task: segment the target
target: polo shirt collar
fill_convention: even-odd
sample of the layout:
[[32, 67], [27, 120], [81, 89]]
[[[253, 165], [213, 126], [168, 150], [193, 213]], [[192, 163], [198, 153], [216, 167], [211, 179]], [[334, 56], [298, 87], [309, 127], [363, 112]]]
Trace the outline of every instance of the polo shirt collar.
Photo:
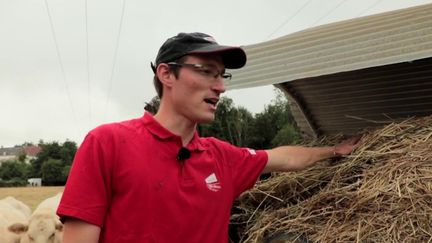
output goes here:
[[189, 143], [186, 147], [190, 150], [196, 150], [203, 151], [208, 149], [203, 145], [202, 140], [199, 136], [198, 132], [196, 130], [194, 134], [194, 135], [190, 142]]
[[[151, 113], [145, 112], [144, 117], [143, 115], [142, 120], [147, 130], [155, 136], [163, 140], [171, 138], [177, 138], [181, 140], [180, 136], [177, 135], [173, 133], [161, 125], [158, 121], [154, 119], [153, 115]], [[199, 135], [197, 131], [195, 131], [194, 136], [186, 147], [190, 150], [197, 150], [202, 151], [206, 150], [206, 146], [204, 146]]]

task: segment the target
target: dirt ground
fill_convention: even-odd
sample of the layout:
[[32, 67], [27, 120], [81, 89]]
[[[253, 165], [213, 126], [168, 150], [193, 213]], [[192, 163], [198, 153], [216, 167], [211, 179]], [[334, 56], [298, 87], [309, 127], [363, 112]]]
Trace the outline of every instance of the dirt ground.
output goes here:
[[40, 202], [47, 198], [55, 195], [59, 192], [63, 191], [64, 187], [13, 187], [7, 188], [0, 188], [0, 199], [8, 196], [12, 196], [28, 205], [33, 211]]

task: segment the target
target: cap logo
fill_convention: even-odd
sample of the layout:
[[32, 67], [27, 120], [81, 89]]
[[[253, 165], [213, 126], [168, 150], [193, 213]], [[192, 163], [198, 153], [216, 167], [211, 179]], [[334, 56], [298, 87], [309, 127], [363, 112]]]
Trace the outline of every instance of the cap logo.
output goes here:
[[209, 36], [208, 37], [204, 37], [203, 39], [209, 41], [209, 42], [213, 42], [216, 43], [216, 41], [213, 37]]

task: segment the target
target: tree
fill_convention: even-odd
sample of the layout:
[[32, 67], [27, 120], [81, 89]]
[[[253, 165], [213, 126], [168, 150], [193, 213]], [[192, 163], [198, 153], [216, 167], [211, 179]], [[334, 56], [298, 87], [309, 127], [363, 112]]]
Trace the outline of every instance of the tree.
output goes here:
[[157, 96], [156, 96], [152, 98], [150, 102], [146, 103], [148, 102], [145, 103], [144, 109], [154, 115], [155, 114], [156, 114], [159, 108], [160, 104], [160, 98]]
[[54, 159], [60, 159], [59, 152], [61, 147], [60, 146], [58, 142], [54, 142], [50, 143], [40, 143], [39, 145], [42, 149], [40, 153], [38, 154], [36, 160], [32, 161], [32, 165], [31, 176], [34, 177], [41, 177], [41, 170], [42, 164], [46, 161], [51, 158]]
[[25, 153], [20, 153], [18, 157], [18, 161], [23, 162], [25, 162], [26, 158], [27, 157]]
[[66, 140], [62, 145], [57, 142], [45, 143], [42, 142], [38, 144], [42, 149], [40, 153], [38, 154], [36, 159], [31, 161], [31, 168], [30, 175], [33, 177], [42, 177], [41, 170], [42, 164], [50, 159], [61, 160], [62, 166], [71, 165], [75, 154], [77, 149], [77, 146], [75, 142]]
[[4, 180], [10, 180], [14, 178], [22, 178], [23, 180], [27, 179], [27, 171], [26, 164], [24, 163], [19, 162], [15, 161], [6, 161], [1, 164], [0, 169], [0, 177]]
[[77, 150], [77, 146], [76, 143], [68, 140], [63, 143], [62, 147], [59, 151], [59, 156], [63, 162], [67, 165], [71, 165], [75, 154]]
[[265, 107], [264, 111], [255, 115], [254, 123], [252, 126], [251, 132], [250, 139], [247, 145], [254, 148], [261, 149], [267, 149], [274, 146], [273, 140], [280, 130], [286, 126], [286, 124], [290, 124], [296, 131], [297, 129], [293, 116], [292, 116], [288, 102], [281, 91], [276, 91], [277, 93], [276, 97], [270, 104]]
[[66, 182], [69, 175], [69, 174], [71, 167], [70, 165], [66, 165], [68, 166], [64, 166], [62, 170], [61, 177], [62, 181]]
[[41, 167], [41, 175], [44, 185], [63, 185], [65, 181], [62, 175], [63, 167], [64, 167], [62, 161], [54, 159], [49, 159], [43, 163]]
[[298, 130], [293, 124], [288, 123], [280, 130], [279, 130], [275, 137], [271, 140], [272, 147], [275, 147], [283, 145], [294, 144], [298, 143], [301, 139], [301, 136]]
[[238, 107], [237, 109], [233, 109], [233, 116], [232, 114], [233, 120], [229, 121], [234, 129], [233, 130], [233, 134], [232, 134], [234, 142], [235, 145], [240, 146], [246, 146], [248, 139], [249, 141], [250, 132], [252, 128], [254, 118], [253, 117], [253, 116], [246, 108], [242, 107]]

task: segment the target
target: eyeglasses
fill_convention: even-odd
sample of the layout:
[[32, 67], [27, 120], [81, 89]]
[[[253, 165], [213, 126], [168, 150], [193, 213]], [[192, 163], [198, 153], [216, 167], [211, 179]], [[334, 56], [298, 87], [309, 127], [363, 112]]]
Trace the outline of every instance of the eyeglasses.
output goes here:
[[171, 66], [184, 67], [188, 67], [199, 73], [203, 76], [208, 77], [217, 78], [220, 76], [222, 77], [224, 81], [228, 81], [232, 78], [232, 74], [222, 71], [224, 72], [219, 71], [216, 67], [208, 65], [196, 64], [184, 63], [168, 62], [170, 63], [166, 63]]

